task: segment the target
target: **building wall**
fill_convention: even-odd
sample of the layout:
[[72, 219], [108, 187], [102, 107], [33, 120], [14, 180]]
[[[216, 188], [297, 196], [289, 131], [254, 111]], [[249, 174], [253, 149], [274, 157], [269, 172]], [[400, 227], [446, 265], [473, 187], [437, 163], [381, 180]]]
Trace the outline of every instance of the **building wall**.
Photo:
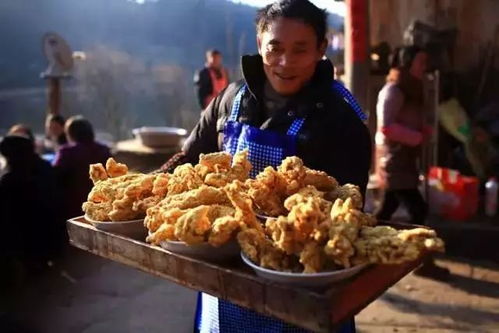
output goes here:
[[[455, 70], [463, 70], [478, 64], [483, 56], [487, 43], [492, 42], [499, 29], [499, 1], [493, 0], [370, 0], [370, 24], [372, 45], [386, 40], [392, 47], [403, 44], [403, 32], [412, 21], [417, 19], [430, 24], [438, 28], [457, 27], [458, 33], [454, 58]], [[497, 53], [499, 54], [499, 39], [495, 44]], [[499, 67], [499, 56], [497, 56], [495, 65]]]

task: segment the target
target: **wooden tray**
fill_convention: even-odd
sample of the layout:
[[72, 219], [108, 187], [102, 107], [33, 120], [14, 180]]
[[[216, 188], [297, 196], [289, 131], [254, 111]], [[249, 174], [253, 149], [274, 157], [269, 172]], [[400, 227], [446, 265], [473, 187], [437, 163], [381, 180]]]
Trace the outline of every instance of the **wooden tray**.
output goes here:
[[[74, 246], [100, 256], [141, 270], [195, 290], [201, 291], [232, 302], [241, 306], [315, 332], [330, 332], [346, 319], [351, 318], [381, 295], [386, 290], [419, 265], [421, 260], [401, 265], [372, 265], [350, 280], [333, 286], [329, 290], [321, 292], [289, 287], [273, 283], [256, 276], [253, 271], [239, 260], [222, 264], [208, 263], [173, 253], [156, 246], [149, 245], [142, 240], [136, 240], [95, 229], [82, 216], [68, 221], [67, 226], [70, 242]], [[405, 228], [413, 226], [404, 224]]]

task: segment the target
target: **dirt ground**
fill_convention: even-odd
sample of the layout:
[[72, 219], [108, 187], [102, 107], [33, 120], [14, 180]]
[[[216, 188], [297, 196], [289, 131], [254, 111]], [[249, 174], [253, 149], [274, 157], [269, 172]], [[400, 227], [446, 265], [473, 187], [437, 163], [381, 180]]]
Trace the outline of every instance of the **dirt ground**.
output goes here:
[[[0, 332], [30, 333], [39, 332], [57, 333], [62, 332], [169, 332], [182, 333], [192, 332], [192, 320], [194, 312], [196, 292], [130, 268], [77, 250], [72, 249], [63, 263], [38, 276], [32, 276], [30, 281], [9, 289], [6, 297], [0, 297]], [[447, 266], [452, 272], [451, 281], [443, 283], [421, 278], [410, 274], [390, 289], [380, 298], [365, 309], [356, 318], [359, 332], [499, 332], [499, 265], [443, 259], [438, 263]]]

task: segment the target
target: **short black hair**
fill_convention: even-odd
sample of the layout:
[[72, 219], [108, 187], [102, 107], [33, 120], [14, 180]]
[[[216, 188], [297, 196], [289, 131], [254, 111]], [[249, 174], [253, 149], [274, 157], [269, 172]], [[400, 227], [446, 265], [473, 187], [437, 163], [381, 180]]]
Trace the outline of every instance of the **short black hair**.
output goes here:
[[10, 129], [9, 128], [8, 135], [23, 135], [27, 137], [33, 142], [35, 142], [35, 138], [33, 132], [30, 127], [24, 124], [21, 123], [13, 125]]
[[47, 121], [51, 122], [55, 122], [64, 127], [65, 121], [64, 117], [58, 114], [49, 114], [47, 117]]
[[279, 18], [287, 18], [299, 20], [313, 28], [315, 32], [319, 46], [326, 38], [327, 28], [327, 13], [325, 9], [321, 9], [316, 6], [307, 0], [279, 0], [257, 11], [256, 24], [257, 34], [260, 34], [266, 31], [271, 22]]
[[210, 55], [213, 56], [217, 55], [221, 55], [221, 52], [219, 50], [215, 49], [210, 49], [206, 51], [206, 56]]
[[95, 136], [94, 132], [93, 127], [89, 121], [81, 116], [74, 116], [69, 118], [66, 124], [66, 133], [72, 141], [79, 143], [89, 143], [95, 141]]
[[426, 50], [416, 45], [411, 45], [407, 46], [404, 46], [396, 48], [393, 53], [392, 57], [391, 68], [410, 68], [417, 54], [421, 52], [426, 52]]

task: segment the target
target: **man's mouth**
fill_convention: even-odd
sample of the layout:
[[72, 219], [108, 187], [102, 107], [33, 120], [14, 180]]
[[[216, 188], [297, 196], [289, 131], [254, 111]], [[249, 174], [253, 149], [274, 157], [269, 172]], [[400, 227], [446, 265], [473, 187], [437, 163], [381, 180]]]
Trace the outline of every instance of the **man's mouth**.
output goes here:
[[296, 75], [292, 75], [276, 73], [274, 71], [274, 75], [278, 78], [282, 80], [289, 81], [296, 79], [297, 77]]

